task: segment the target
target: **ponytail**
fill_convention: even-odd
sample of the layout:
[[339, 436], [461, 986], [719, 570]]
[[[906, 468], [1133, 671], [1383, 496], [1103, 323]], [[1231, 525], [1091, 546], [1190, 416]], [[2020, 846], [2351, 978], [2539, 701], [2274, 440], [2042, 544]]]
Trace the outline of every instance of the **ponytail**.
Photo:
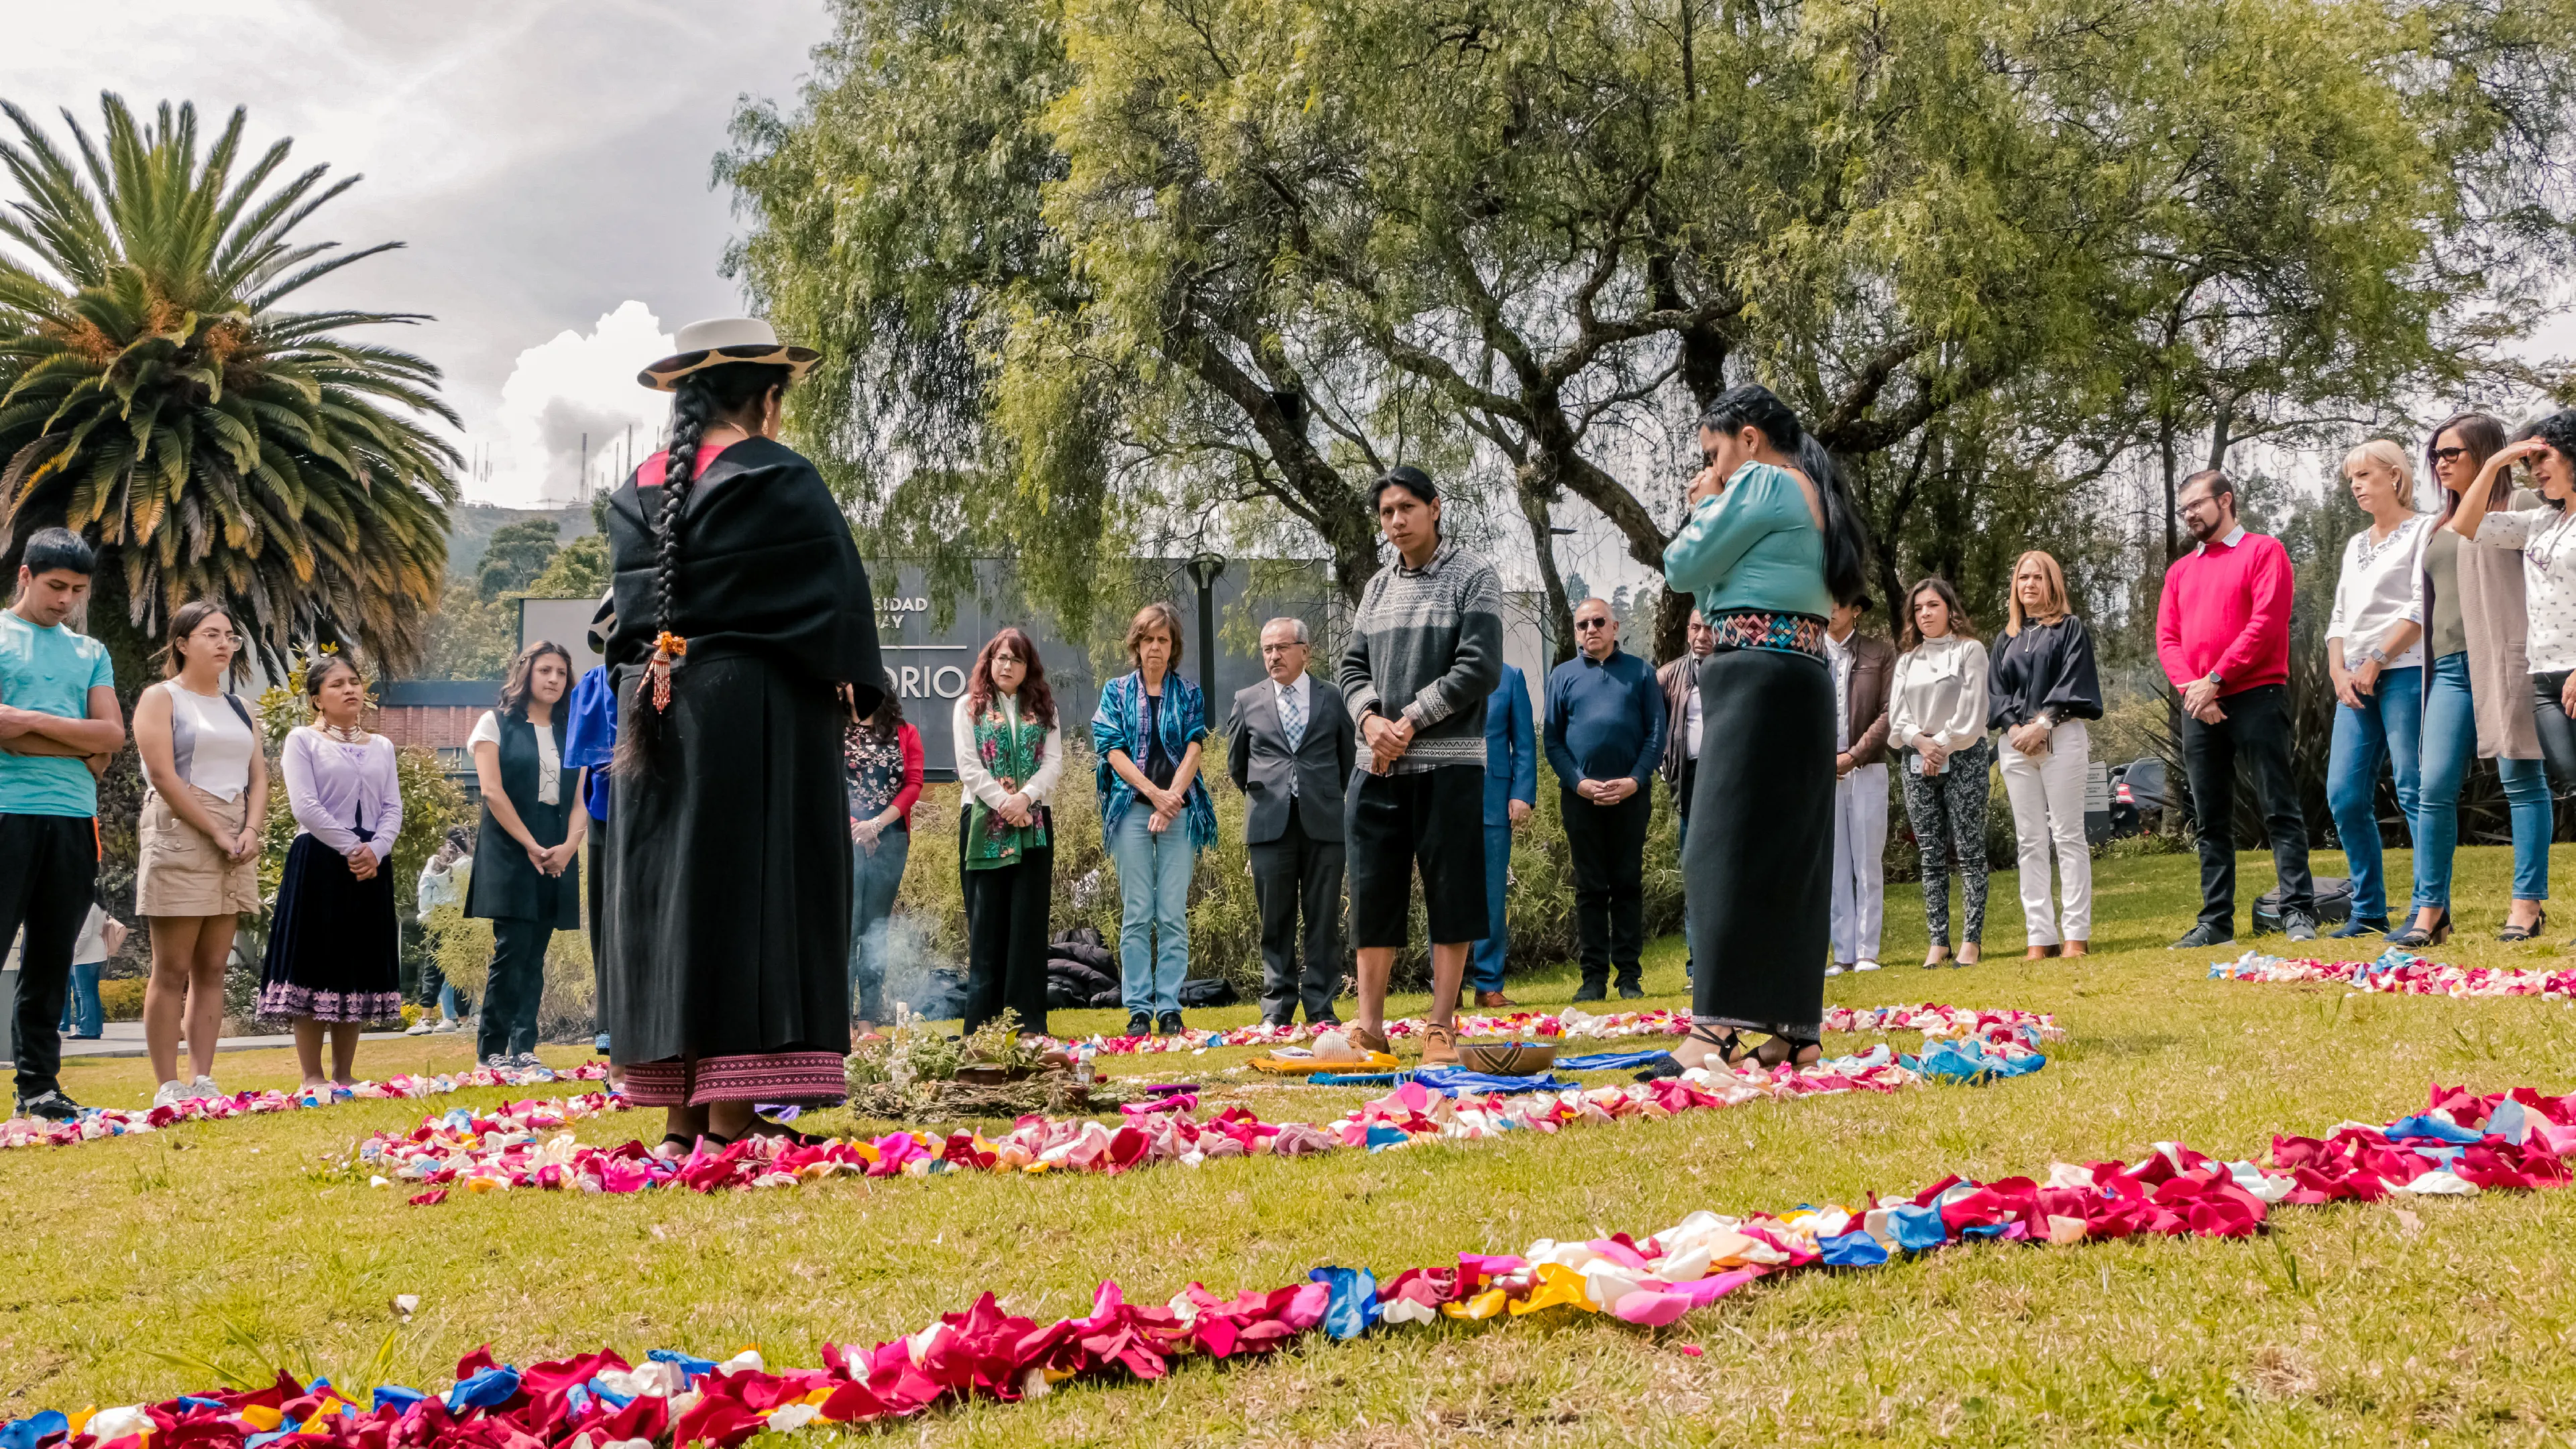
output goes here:
[[677, 632], [680, 547], [686, 505], [700, 471], [699, 456], [705, 432], [714, 423], [728, 421], [749, 428], [740, 415], [793, 378], [792, 369], [784, 364], [729, 363], [688, 373], [674, 387], [672, 418], [663, 462], [662, 501], [651, 522], [655, 545], [652, 607], [656, 630], [654, 652], [638, 679], [632, 697], [619, 701], [633, 723], [622, 734], [613, 768], [631, 774], [648, 764], [665, 740], [672, 676], [687, 655], [687, 639]]
[[1789, 456], [1816, 487], [1824, 523], [1822, 534], [1825, 580], [1830, 594], [1837, 602], [1850, 603], [1865, 595], [1868, 536], [1839, 467], [1823, 444], [1807, 432], [1794, 412], [1770, 390], [1758, 384], [1744, 384], [1727, 390], [1711, 402], [1700, 418], [1700, 426], [1718, 434], [1731, 434], [1749, 425], [1762, 433], [1776, 450]]

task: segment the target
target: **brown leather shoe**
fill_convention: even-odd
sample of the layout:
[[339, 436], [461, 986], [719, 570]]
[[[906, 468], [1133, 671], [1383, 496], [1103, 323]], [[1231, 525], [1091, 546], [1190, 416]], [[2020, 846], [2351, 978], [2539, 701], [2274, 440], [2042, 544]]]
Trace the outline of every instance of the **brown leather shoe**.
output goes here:
[[1454, 1026], [1427, 1022], [1422, 1033], [1423, 1049], [1422, 1066], [1454, 1066], [1460, 1063]]
[[1500, 990], [1480, 991], [1475, 993], [1475, 1005], [1481, 1009], [1506, 1009], [1516, 1007], [1516, 1003]]
[[1381, 1031], [1374, 1031], [1356, 1024], [1350, 1024], [1343, 1029], [1346, 1037], [1352, 1045], [1364, 1051], [1392, 1055], [1390, 1040]]
[[2064, 943], [2061, 953], [2063, 957], [2069, 958], [2085, 956], [2089, 954], [2089, 942], [2082, 940], [2071, 940]]

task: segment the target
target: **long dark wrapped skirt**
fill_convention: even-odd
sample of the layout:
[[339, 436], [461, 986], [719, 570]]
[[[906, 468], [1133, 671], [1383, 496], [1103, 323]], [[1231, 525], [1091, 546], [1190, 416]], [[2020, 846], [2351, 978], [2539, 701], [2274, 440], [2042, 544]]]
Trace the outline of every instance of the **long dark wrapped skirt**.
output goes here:
[[[693, 658], [675, 672], [667, 728], [648, 772], [619, 779], [608, 827], [606, 904], [609, 915], [602, 1018], [635, 1100], [649, 1105], [722, 1101], [819, 1102], [843, 1096], [840, 1061], [850, 1049], [848, 957], [852, 886], [842, 755], [843, 714], [830, 688], [751, 655]], [[621, 729], [633, 729], [639, 712], [632, 668], [619, 671]]]
[[308, 833], [294, 837], [284, 867], [265, 955], [257, 1015], [273, 1019], [311, 1018], [336, 1023], [366, 1022], [400, 1016], [399, 981], [400, 938], [392, 871], [388, 863], [366, 882], [355, 879], [345, 858]]
[[1818, 1034], [1830, 925], [1835, 690], [1827, 665], [1812, 656], [1771, 649], [1719, 649], [1698, 670], [1703, 712], [1703, 740], [1682, 863], [1694, 974], [1694, 1016], [1719, 1024], [1813, 1040]]

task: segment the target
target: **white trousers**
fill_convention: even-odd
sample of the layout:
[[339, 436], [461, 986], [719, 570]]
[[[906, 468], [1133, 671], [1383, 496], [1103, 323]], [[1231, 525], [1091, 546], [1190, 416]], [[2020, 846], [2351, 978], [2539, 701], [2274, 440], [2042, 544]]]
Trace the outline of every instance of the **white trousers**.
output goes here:
[[[2083, 720], [2068, 720], [2054, 727], [2048, 751], [2036, 758], [2019, 753], [2004, 737], [1998, 752], [2016, 830], [2020, 900], [2025, 913], [2027, 944], [2044, 946], [2091, 939], [2091, 871], [2084, 816], [2090, 738]], [[2053, 844], [2063, 901], [2062, 920], [2052, 906], [2050, 862]]]
[[1834, 962], [1845, 965], [1878, 958], [1883, 924], [1883, 866], [1888, 827], [1888, 767], [1884, 762], [1858, 766], [1835, 783], [1832, 872], [1831, 943]]

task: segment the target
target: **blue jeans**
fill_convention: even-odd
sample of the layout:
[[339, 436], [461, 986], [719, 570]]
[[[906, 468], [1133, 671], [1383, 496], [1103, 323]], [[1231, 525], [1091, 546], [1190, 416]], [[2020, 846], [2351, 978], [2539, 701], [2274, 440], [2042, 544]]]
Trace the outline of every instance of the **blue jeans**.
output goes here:
[[[2477, 742], [2467, 654], [2460, 651], [2436, 662], [2429, 675], [2422, 721], [2421, 777], [2414, 831], [2416, 851], [2413, 902], [2416, 909], [2447, 908], [2458, 832], [2457, 800]], [[2552, 803], [2543, 760], [2499, 758], [2496, 762], [2509, 809], [2515, 864], [2513, 894], [2516, 899], [2547, 900], [2548, 849], [2553, 828]]]
[[849, 965], [853, 1019], [873, 1023], [882, 1021], [882, 991], [887, 969], [889, 921], [908, 859], [910, 831], [900, 824], [884, 829], [872, 851], [853, 842], [853, 912]]
[[1194, 860], [1185, 816], [1157, 835], [1148, 828], [1152, 811], [1141, 803], [1133, 803], [1105, 845], [1118, 870], [1122, 904], [1121, 955], [1123, 1003], [1130, 1014], [1178, 1013], [1178, 989], [1188, 972], [1189, 948], [1186, 911]]
[[[2334, 708], [2327, 790], [2330, 811], [2347, 858], [2351, 881], [2352, 916], [2358, 920], [2386, 921], [2388, 912], [2381, 840], [2375, 809], [2376, 787], [2383, 766], [2392, 767], [2400, 815], [2412, 823], [2418, 812], [2419, 736], [2426, 711], [2422, 668], [2384, 669], [2359, 709], [2337, 702]], [[2462, 666], [2464, 682], [2465, 654], [2451, 656]], [[2425, 838], [2418, 829], [2419, 863]]]
[[74, 963], [70, 972], [69, 991], [58, 1031], [78, 1038], [94, 1039], [102, 1035], [103, 1021], [99, 984], [102, 962]]
[[1513, 831], [1509, 825], [1488, 824], [1484, 825], [1484, 837], [1488, 918], [1486, 936], [1473, 943], [1467, 976], [1470, 990], [1500, 992], [1504, 985], [1504, 967], [1508, 949], [1506, 912], [1509, 862]]

